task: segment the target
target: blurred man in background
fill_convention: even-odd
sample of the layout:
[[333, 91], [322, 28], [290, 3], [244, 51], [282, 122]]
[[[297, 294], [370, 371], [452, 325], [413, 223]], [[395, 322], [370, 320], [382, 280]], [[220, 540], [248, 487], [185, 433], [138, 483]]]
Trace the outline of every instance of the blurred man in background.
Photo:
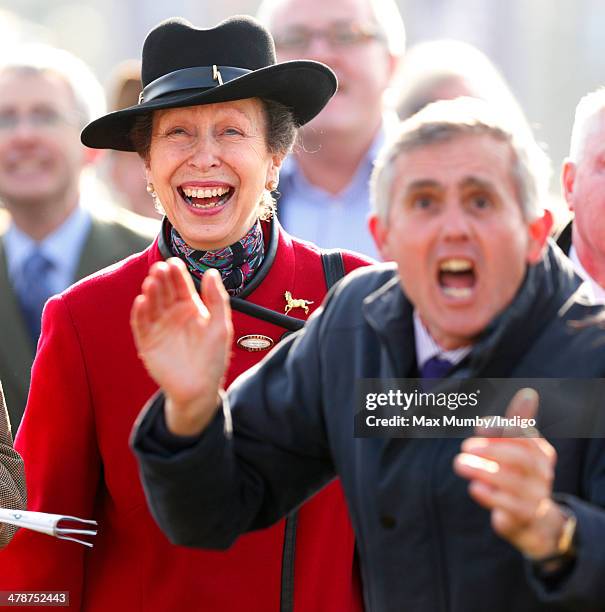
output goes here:
[[[499, 113], [509, 121], [514, 121], [520, 130], [527, 133], [529, 138], [533, 138], [532, 129], [523, 109], [509, 84], [495, 63], [477, 47], [463, 41], [451, 39], [439, 39], [419, 43], [408, 49], [400, 65], [392, 86], [391, 103], [400, 120], [405, 120], [431, 102], [466, 96], [485, 100]], [[559, 193], [549, 192], [543, 205], [553, 216], [553, 235], [557, 235], [569, 221], [570, 216], [568, 208]]]
[[278, 61], [306, 58], [320, 61], [328, 65], [336, 72], [339, 82], [338, 92], [318, 117], [302, 129], [300, 147], [282, 167], [279, 188], [278, 212], [285, 227], [294, 234], [328, 248], [343, 247], [378, 256], [367, 229], [367, 218], [369, 210], [369, 179], [374, 159], [384, 139], [383, 96], [405, 46], [405, 32], [402, 19], [394, 0], [266, 0], [259, 9], [258, 17], [267, 24], [275, 39]]
[[152, 235], [119, 222], [107, 213], [102, 217], [93, 211], [102, 207], [101, 202], [92, 202], [85, 206], [82, 198], [80, 182], [84, 169], [93, 162], [97, 154], [81, 145], [79, 134], [83, 125], [104, 111], [104, 96], [102, 88], [90, 70], [82, 61], [63, 50], [41, 45], [33, 45], [18, 50], [0, 66], [0, 199], [8, 213], [0, 230], [0, 337], [0, 378], [3, 383], [13, 430], [18, 428], [26, 403], [31, 367], [40, 331], [40, 318], [43, 305], [48, 297], [63, 290], [75, 281], [146, 247], [152, 240]]
[[605, 87], [584, 96], [577, 106], [572, 132], [569, 158], [564, 161], [562, 172], [562, 186], [564, 195], [570, 210], [574, 215], [574, 220], [568, 224], [559, 237], [558, 242], [573, 262], [576, 272], [589, 283], [594, 299], [600, 303], [605, 303]]
[[[107, 172], [109, 181], [118, 203], [128, 210], [138, 214], [158, 221], [158, 232], [161, 215], [155, 208], [154, 201], [147, 192], [144, 166], [140, 158], [135, 152], [111, 150], [107, 152]], [[115, 111], [137, 105], [142, 88], [141, 77], [141, 62], [137, 60], [127, 60], [117, 65], [111, 76], [108, 97], [110, 110]]]

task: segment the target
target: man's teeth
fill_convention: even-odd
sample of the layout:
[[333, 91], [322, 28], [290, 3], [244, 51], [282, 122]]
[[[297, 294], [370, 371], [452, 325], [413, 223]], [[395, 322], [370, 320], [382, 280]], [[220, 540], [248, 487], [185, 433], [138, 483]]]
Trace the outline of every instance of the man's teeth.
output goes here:
[[445, 295], [449, 297], [460, 299], [461, 298], [469, 298], [472, 294], [472, 288], [452, 287], [443, 287], [442, 290]]
[[473, 267], [471, 261], [464, 259], [457, 259], [453, 258], [451, 259], [445, 260], [440, 264], [439, 269], [442, 272], [461, 272], [472, 271]]
[[215, 197], [224, 195], [229, 191], [229, 187], [217, 187], [219, 188], [205, 189], [183, 188], [183, 193], [189, 198], [194, 198], [198, 199]]

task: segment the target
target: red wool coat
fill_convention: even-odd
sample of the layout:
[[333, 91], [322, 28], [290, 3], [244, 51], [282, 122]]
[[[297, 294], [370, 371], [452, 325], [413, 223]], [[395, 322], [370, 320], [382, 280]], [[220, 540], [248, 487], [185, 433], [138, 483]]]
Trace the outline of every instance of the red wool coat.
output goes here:
[[[226, 552], [195, 550], [171, 545], [157, 527], [147, 509], [136, 466], [127, 442], [134, 422], [142, 406], [157, 388], [138, 359], [129, 328], [130, 308], [151, 265], [162, 258], [156, 241], [149, 249], [80, 282], [49, 302], [44, 312], [42, 337], [34, 367], [28, 407], [15, 444], [25, 461], [29, 509], [97, 519], [100, 528], [93, 550], [23, 529], [0, 555], [0, 590], [69, 591], [71, 608], [92, 611], [138, 611], [279, 612], [284, 521], [270, 528], [243, 536]], [[300, 509], [295, 564], [295, 612], [344, 611], [362, 609], [354, 560], [354, 538], [339, 482], [332, 483]], [[283, 313], [285, 305], [284, 292], [289, 289], [294, 297], [312, 301], [311, 311], [320, 304], [326, 290], [320, 255], [314, 246], [295, 240], [280, 230], [277, 253], [268, 275], [247, 300]], [[263, 334], [278, 342], [285, 329], [234, 311], [235, 337], [227, 383], [261, 359], [267, 351], [250, 352], [236, 345], [237, 339], [247, 334]], [[346, 271], [369, 262], [352, 254], [344, 254]], [[291, 311], [291, 316], [306, 318], [301, 308]]]

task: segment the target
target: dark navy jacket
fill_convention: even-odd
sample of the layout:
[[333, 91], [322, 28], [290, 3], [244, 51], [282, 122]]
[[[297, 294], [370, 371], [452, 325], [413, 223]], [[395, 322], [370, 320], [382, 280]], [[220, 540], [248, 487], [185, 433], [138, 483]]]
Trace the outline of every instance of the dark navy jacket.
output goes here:
[[[412, 307], [401, 290], [394, 266], [387, 264], [353, 273], [333, 292], [322, 313], [231, 387], [229, 395], [233, 420], [233, 438], [224, 434], [225, 421], [221, 411], [196, 443], [175, 453], [158, 444], [157, 430], [162, 418], [162, 398], [152, 403], [135, 431], [134, 444], [152, 512], [167, 535], [178, 544], [214, 548], [228, 547], [241, 533], [273, 523], [338, 474], [343, 483], [357, 537], [366, 609], [373, 612], [510, 612], [568, 610], [605, 610], [605, 442], [601, 439], [552, 440], [559, 453], [554, 487], [578, 517], [579, 549], [574, 567], [564, 580], [549, 588], [535, 577], [520, 553], [491, 530], [489, 513], [469, 498], [466, 482], [454, 474], [451, 463], [461, 444], [457, 439], [362, 439], [353, 437], [356, 379], [416, 375]], [[558, 248], [551, 246], [542, 262], [530, 268], [520, 290], [510, 307], [491, 324], [453, 375], [478, 377], [571, 378], [605, 377], [605, 331], [594, 325], [574, 325], [604, 311], [584, 303], [578, 279]]]

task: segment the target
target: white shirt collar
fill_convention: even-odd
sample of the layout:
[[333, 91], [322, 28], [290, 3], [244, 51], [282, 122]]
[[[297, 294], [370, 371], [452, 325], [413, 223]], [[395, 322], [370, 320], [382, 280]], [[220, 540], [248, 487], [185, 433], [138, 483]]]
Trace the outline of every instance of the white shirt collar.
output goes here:
[[585, 284], [589, 294], [595, 304], [605, 304], [605, 289], [592, 278], [586, 270], [580, 261], [575, 247], [572, 245], [569, 252], [569, 258], [573, 264], [576, 273], [587, 282]]
[[472, 348], [470, 345], [453, 350], [445, 350], [436, 342], [420, 318], [416, 310], [414, 310], [413, 318], [415, 339], [416, 359], [419, 371], [428, 360], [434, 357], [438, 357], [448, 361], [455, 365], [462, 361], [470, 352]]

